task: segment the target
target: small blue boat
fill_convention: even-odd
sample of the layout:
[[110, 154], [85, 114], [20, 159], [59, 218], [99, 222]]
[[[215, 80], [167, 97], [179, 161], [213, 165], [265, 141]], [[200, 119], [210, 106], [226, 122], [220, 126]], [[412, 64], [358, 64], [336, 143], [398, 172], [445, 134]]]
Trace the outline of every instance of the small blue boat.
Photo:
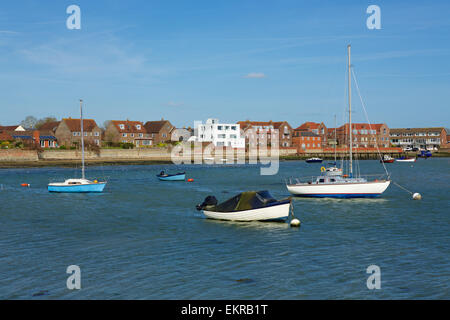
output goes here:
[[419, 155], [418, 153], [418, 157], [422, 157], [424, 158], [431, 157], [432, 155], [431, 151], [427, 150], [421, 150]]
[[185, 172], [182, 172], [174, 174], [167, 174], [163, 171], [161, 171], [161, 173], [156, 176], [162, 181], [184, 181], [185, 179]]

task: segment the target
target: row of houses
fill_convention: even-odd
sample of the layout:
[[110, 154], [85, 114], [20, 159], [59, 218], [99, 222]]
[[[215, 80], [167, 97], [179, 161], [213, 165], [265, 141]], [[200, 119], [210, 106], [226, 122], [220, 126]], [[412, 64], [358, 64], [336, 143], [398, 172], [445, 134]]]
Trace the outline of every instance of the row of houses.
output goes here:
[[[104, 129], [100, 128], [93, 119], [83, 119], [83, 131], [86, 144], [92, 144], [100, 147], [112, 143], [127, 143], [132, 144], [136, 147], [148, 147], [171, 141], [180, 141], [184, 139], [188, 141], [209, 142], [217, 146], [237, 148], [247, 148], [262, 145], [272, 145], [275, 137], [280, 148], [296, 148], [298, 153], [312, 151], [318, 151], [335, 146], [349, 146], [350, 130], [348, 123], [336, 128], [327, 128], [323, 122], [306, 122], [295, 128], [286, 121], [253, 121], [247, 120], [234, 123], [222, 123], [217, 119], [211, 118], [204, 123], [200, 122], [194, 124], [194, 130], [189, 129], [177, 130], [168, 120], [150, 121], [145, 122], [125, 120], [114, 120], [108, 121]], [[450, 144], [450, 130], [443, 127], [423, 128], [390, 128], [384, 123], [369, 124], [365, 123], [352, 123], [351, 131], [352, 135], [352, 145], [356, 148], [380, 148], [401, 147], [405, 150], [416, 148], [434, 150], [441, 148], [448, 148]], [[27, 129], [20, 126], [14, 126], [0, 127], [0, 141], [13, 140], [19, 140], [25, 143], [33, 143], [38, 144], [43, 148], [55, 148], [61, 146], [75, 146], [79, 144], [81, 139], [81, 124], [80, 119], [65, 118], [60, 121], [43, 123], [38, 129]]]
[[[108, 124], [104, 130], [98, 126], [95, 120], [91, 119], [83, 119], [83, 130], [84, 140], [87, 145], [92, 145], [100, 147], [108, 142], [113, 143], [130, 143], [138, 147], [142, 147], [155, 145], [166, 142], [171, 141], [171, 133], [175, 128], [168, 120], [150, 121], [143, 123], [139, 121], [119, 120], [108, 121]], [[19, 141], [27, 145], [38, 145], [43, 148], [56, 148], [62, 146], [78, 146], [81, 142], [81, 119], [64, 118], [60, 121], [56, 121], [44, 123], [37, 129], [26, 129], [19, 125], [13, 126], [0, 126], [0, 141]]]
[[[252, 147], [265, 144], [271, 145], [275, 132], [280, 148], [296, 148], [298, 152], [318, 151], [335, 146], [348, 146], [350, 142], [350, 127], [348, 123], [336, 128], [327, 128], [323, 122], [306, 122], [295, 128], [286, 121], [239, 121], [235, 124], [225, 123], [220, 123], [218, 119], [208, 119], [205, 124], [201, 123], [196, 125], [195, 135], [191, 137], [191, 141], [212, 142], [215, 146], [245, 147]], [[448, 148], [450, 144], [450, 130], [443, 127], [390, 129], [385, 123], [370, 124], [366, 123], [352, 123], [351, 129], [352, 137], [352, 147], [357, 148], [382, 148], [401, 147], [406, 150], [416, 148], [421, 149], [436, 150], [440, 148]]]

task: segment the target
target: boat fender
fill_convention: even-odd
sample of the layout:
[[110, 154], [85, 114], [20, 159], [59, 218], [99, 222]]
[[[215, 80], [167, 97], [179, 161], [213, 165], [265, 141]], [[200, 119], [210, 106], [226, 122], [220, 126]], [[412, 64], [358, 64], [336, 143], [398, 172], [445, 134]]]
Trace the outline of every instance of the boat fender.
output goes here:
[[325, 172], [326, 170], [326, 168], [322, 166], [321, 168], [321, 172]]
[[294, 219], [291, 220], [290, 225], [292, 227], [299, 227], [301, 223], [299, 219], [294, 218]]
[[24, 187], [30, 187], [30, 184], [26, 183], [22, 183], [21, 186]]
[[98, 183], [98, 180], [95, 180], [92, 182], [97, 183]]
[[192, 178], [187, 179], [188, 182], [194, 182], [194, 179]]
[[422, 198], [421, 194], [419, 193], [414, 193], [412, 198], [414, 199], [412, 200], [421, 200]]

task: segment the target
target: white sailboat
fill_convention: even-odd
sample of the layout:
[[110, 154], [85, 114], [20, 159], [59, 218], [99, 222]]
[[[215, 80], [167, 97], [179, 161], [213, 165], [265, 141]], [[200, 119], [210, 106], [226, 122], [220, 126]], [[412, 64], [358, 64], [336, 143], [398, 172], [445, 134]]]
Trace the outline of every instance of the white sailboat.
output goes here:
[[351, 65], [350, 60], [351, 46], [348, 44], [348, 88], [349, 110], [349, 171], [347, 175], [331, 174], [327, 174], [326, 170], [323, 170], [324, 174], [308, 181], [304, 182], [299, 181], [287, 184], [287, 188], [290, 193], [297, 196], [310, 197], [327, 197], [350, 198], [375, 197], [379, 196], [387, 189], [390, 184], [389, 175], [387, 179], [368, 181], [366, 178], [353, 176], [353, 165], [352, 161], [353, 153], [351, 106]]
[[67, 179], [63, 182], [48, 183], [48, 192], [71, 193], [81, 193], [102, 192], [105, 186], [106, 186], [106, 182], [100, 182], [96, 180], [92, 181], [85, 178], [85, 167], [84, 144], [83, 119], [82, 104], [83, 100], [80, 100], [80, 106], [81, 126], [80, 124], [81, 132], [82, 161], [82, 178], [75, 178]]

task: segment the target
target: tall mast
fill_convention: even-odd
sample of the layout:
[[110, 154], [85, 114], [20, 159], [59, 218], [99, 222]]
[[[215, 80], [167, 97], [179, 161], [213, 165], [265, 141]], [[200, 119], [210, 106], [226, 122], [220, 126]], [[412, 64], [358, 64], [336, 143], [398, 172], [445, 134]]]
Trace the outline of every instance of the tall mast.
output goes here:
[[353, 170], [352, 165], [352, 120], [351, 99], [351, 50], [351, 45], [348, 45], [348, 90], [349, 110], [349, 132], [350, 156], [349, 169], [350, 177], [352, 177]]
[[85, 167], [84, 150], [84, 141], [83, 122], [83, 115], [82, 106], [83, 100], [80, 99], [80, 111], [81, 133], [81, 137], [82, 155], [82, 179], [85, 179]]
[[335, 141], [334, 146], [334, 158], [335, 166], [337, 165], [336, 160], [337, 162], [336, 153], [337, 142], [336, 131], [336, 115], [333, 117], [335, 118], [334, 131], [334, 137]]

